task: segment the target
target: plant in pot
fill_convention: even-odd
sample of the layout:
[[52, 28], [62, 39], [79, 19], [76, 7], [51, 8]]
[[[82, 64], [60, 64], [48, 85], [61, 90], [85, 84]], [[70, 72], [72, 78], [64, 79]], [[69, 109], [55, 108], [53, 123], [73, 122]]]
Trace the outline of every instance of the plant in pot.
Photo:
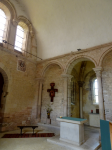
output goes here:
[[47, 116], [48, 119], [50, 119], [50, 114], [52, 110], [53, 112], [53, 110], [50, 105], [51, 104], [47, 104], [45, 108], [46, 108]]

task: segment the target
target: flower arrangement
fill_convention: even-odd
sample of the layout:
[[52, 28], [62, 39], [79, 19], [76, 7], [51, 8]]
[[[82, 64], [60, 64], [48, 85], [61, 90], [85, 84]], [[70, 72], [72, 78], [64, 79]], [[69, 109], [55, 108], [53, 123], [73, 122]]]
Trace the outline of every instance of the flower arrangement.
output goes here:
[[53, 110], [50, 105], [51, 104], [47, 104], [45, 108], [47, 113], [47, 118], [51, 119], [50, 118], [50, 114], [52, 110], [53, 112]]

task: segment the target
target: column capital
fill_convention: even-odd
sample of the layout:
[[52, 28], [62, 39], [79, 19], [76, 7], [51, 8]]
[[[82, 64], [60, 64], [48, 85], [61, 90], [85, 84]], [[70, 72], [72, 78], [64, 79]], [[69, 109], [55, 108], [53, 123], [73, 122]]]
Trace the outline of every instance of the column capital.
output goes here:
[[102, 67], [97, 67], [92, 69], [95, 71], [97, 77], [101, 77], [101, 76], [103, 69]]
[[36, 80], [40, 83], [44, 83], [45, 79], [44, 81], [44, 78], [36, 78]]
[[83, 81], [78, 81], [79, 87], [82, 87], [85, 82]]
[[18, 24], [18, 20], [13, 19], [12, 22], [14, 26], [17, 26]]
[[69, 78], [69, 79], [73, 77], [72, 75], [66, 74], [62, 74], [62, 76], [61, 74], [62, 78]]

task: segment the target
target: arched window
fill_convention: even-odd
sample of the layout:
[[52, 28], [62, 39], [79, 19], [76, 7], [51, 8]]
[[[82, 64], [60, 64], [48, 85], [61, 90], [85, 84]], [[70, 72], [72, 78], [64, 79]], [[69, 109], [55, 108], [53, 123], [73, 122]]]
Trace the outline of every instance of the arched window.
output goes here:
[[0, 42], [1, 44], [4, 36], [5, 29], [6, 19], [6, 15], [5, 14], [2, 10], [1, 8], [0, 11]]
[[98, 88], [97, 79], [95, 79], [94, 84], [94, 89], [95, 93], [94, 91], [95, 95], [95, 99], [96, 103], [100, 102], [98, 100]]
[[99, 104], [98, 95], [98, 85], [96, 77], [94, 80], [93, 78], [92, 85], [92, 94], [93, 104]]
[[23, 43], [24, 37], [24, 30], [19, 24], [17, 27], [16, 36], [15, 45], [15, 49], [21, 52], [22, 52]]

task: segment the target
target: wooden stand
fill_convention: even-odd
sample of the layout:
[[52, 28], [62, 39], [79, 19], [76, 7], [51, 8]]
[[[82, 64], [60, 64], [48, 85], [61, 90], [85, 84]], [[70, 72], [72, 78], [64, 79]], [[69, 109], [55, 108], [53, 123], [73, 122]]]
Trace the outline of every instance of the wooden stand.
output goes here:
[[48, 119], [48, 117], [46, 123], [49, 124], [51, 124], [51, 119]]

